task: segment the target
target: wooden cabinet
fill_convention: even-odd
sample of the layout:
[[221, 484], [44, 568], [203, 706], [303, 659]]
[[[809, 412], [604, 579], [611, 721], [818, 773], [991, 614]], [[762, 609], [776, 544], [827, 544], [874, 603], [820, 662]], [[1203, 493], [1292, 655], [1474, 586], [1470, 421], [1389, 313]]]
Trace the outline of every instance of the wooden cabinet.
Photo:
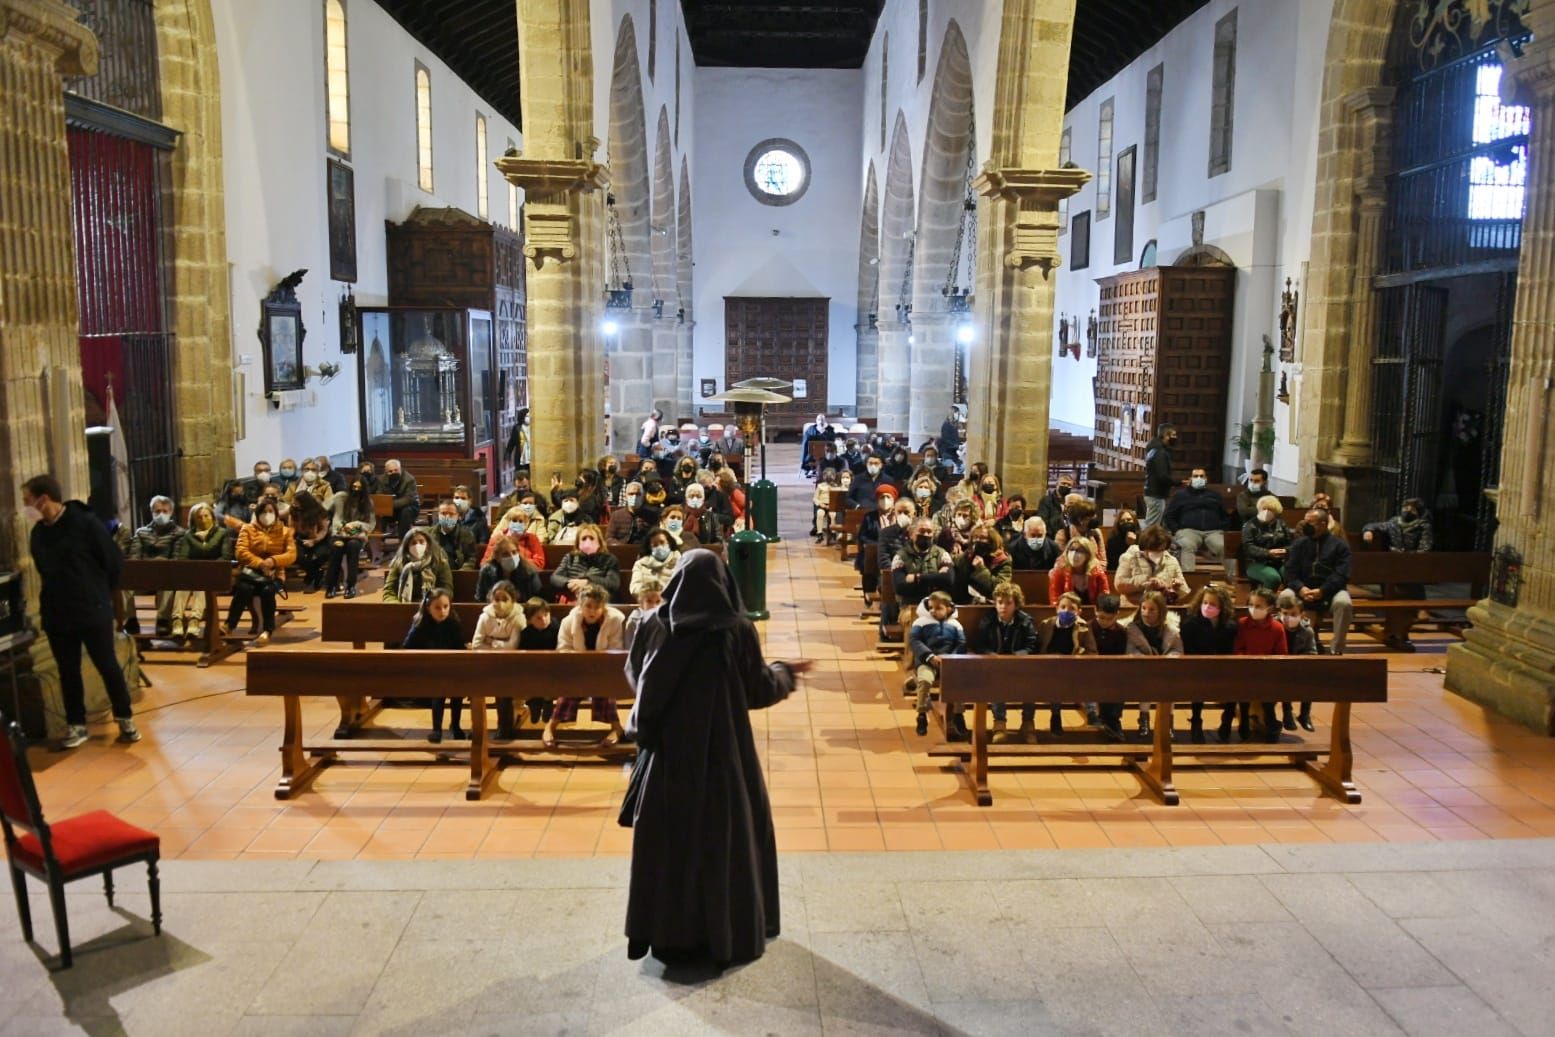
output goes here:
[[452, 308], [489, 311], [492, 329], [489, 357], [471, 358], [471, 370], [481, 373], [475, 387], [476, 403], [490, 423], [492, 445], [488, 451], [488, 485], [496, 489], [512, 485], [514, 468], [503, 455], [521, 409], [530, 406], [527, 392], [526, 303], [525, 269], [521, 235], [456, 209], [418, 207], [404, 223], [385, 222], [390, 306]]
[[1100, 279], [1098, 368], [1095, 383], [1095, 466], [1110, 470], [1138, 470], [1143, 468], [1145, 448], [1161, 421], [1173, 421], [1180, 435], [1174, 467], [1182, 475], [1197, 466], [1216, 474], [1222, 467], [1226, 441], [1226, 410], [1231, 348], [1235, 267], [1158, 267]]
[[752, 377], [773, 377], [795, 382], [794, 389], [783, 393], [794, 397], [792, 402], [766, 408], [768, 431], [798, 430], [817, 413], [828, 410], [828, 298], [762, 298], [728, 297], [724, 298], [726, 331], [725, 352], [725, 388]]

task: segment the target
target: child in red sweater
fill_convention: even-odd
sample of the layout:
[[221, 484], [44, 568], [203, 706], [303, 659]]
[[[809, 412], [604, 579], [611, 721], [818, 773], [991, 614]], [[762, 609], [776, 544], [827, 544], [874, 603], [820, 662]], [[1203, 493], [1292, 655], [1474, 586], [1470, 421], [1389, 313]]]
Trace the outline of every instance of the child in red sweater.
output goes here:
[[[1275, 611], [1276, 596], [1273, 590], [1258, 586], [1250, 593], [1248, 613], [1238, 618], [1238, 626], [1232, 654], [1255, 656], [1288, 654], [1287, 632]], [[1262, 704], [1264, 740], [1278, 743], [1281, 727], [1276, 718], [1275, 703], [1266, 702]], [[1242, 727], [1247, 728], [1249, 704], [1240, 703]], [[1223, 726], [1229, 721], [1223, 720]]]

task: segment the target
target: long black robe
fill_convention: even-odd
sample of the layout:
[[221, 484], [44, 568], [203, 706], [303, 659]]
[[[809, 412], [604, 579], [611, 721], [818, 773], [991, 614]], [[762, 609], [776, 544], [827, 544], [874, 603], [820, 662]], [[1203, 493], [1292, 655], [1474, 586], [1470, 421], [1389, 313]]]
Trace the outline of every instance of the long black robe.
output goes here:
[[777, 859], [771, 811], [747, 711], [771, 706], [792, 692], [794, 677], [783, 663], [765, 664], [755, 629], [743, 615], [738, 590], [724, 560], [704, 549], [684, 554], [664, 593], [664, 604], [644, 616], [628, 657], [627, 674], [637, 692], [628, 728], [649, 757], [635, 819], [626, 935], [631, 943], [650, 946], [656, 955], [704, 951], [716, 963], [754, 961], [780, 929]]

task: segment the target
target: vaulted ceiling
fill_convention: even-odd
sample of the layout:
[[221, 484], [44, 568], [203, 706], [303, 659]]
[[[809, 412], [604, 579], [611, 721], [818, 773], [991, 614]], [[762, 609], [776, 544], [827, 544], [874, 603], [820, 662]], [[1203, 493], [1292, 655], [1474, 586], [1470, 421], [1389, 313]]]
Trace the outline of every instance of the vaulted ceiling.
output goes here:
[[[863, 64], [885, 0], [680, 0], [696, 64], [708, 66], [819, 68], [857, 68]], [[516, 3], [512, 0], [376, 0], [384, 10], [474, 89], [492, 108], [518, 126], [520, 119]], [[1068, 106], [1075, 105], [1138, 57], [1209, 0], [1078, 0], [1068, 82]]]

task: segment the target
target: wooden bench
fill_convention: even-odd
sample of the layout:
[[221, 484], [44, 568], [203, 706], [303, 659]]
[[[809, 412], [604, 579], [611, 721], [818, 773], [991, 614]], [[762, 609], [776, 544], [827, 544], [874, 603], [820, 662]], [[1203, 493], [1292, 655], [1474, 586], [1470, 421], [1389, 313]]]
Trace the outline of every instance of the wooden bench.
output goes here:
[[[1353, 782], [1353, 754], [1350, 741], [1350, 714], [1352, 704], [1387, 702], [1387, 661], [1376, 658], [1316, 656], [1259, 657], [1254, 665], [1246, 657], [1014, 656], [951, 655], [943, 657], [940, 694], [946, 710], [972, 705], [971, 743], [950, 743], [931, 749], [929, 755], [971, 760], [970, 784], [978, 805], [989, 806], [988, 759], [1121, 757], [1165, 805], [1177, 805], [1180, 799], [1173, 782], [1174, 753], [1221, 763], [1228, 759], [1280, 756], [1303, 768], [1327, 791], [1352, 805], [1362, 799]], [[1277, 702], [1298, 698], [1335, 703], [1328, 746], [1281, 733], [1278, 742], [1215, 745], [1174, 743], [1172, 701], [1156, 701], [1153, 739], [1151, 745], [1063, 740], [1035, 744], [989, 745], [987, 708], [995, 703], [1071, 704], [1080, 699], [1102, 703], [1132, 704], [1166, 693], [1174, 693], [1177, 702]], [[1257, 680], [1248, 680], [1249, 666], [1256, 665]], [[1322, 767], [1313, 762], [1321, 755], [1329, 757]]]
[[863, 519], [868, 513], [867, 509], [845, 508], [842, 513], [843, 517], [840, 532], [837, 540], [840, 550], [840, 560], [847, 561], [849, 556], [849, 546], [857, 541]]
[[[247, 695], [283, 699], [282, 774], [274, 793], [277, 799], [288, 799], [306, 788], [323, 768], [335, 762], [341, 753], [393, 754], [406, 752], [467, 757], [470, 773], [465, 798], [477, 801], [496, 778], [485, 714], [490, 698], [554, 698], [577, 695], [630, 702], [634, 696], [624, 674], [625, 652], [569, 652], [537, 651], [493, 652], [434, 650], [400, 652], [393, 654], [328, 649], [312, 651], [252, 653], [247, 657]], [[376, 687], [392, 683], [394, 687], [470, 689], [471, 722], [469, 748], [412, 737], [307, 740], [303, 731], [301, 699], [305, 697], [337, 697], [341, 687]], [[615, 761], [635, 755], [635, 745], [600, 747], [584, 731], [558, 732], [558, 746], [548, 749], [536, 738], [503, 744], [502, 754], [515, 757], [519, 752]]]
[[[1365, 552], [1352, 553], [1350, 586], [1357, 628], [1372, 633], [1370, 623], [1380, 623], [1380, 640], [1405, 652], [1416, 650], [1410, 634], [1417, 623], [1435, 623], [1439, 629], [1462, 630], [1468, 619], [1421, 618], [1421, 613], [1436, 610], [1466, 610], [1485, 597], [1490, 582], [1491, 554], [1484, 552]], [[1439, 584], [1467, 584], [1471, 592], [1468, 597], [1424, 597], [1410, 591]]]
[[[242, 645], [244, 639], [238, 635], [221, 636], [219, 629], [222, 613], [217, 596], [230, 593], [235, 570], [233, 563], [222, 560], [131, 559], [124, 562], [117, 589], [135, 594], [150, 594], [185, 591], [203, 593], [205, 614], [204, 632], [197, 666], [206, 667], [225, 658]], [[138, 639], [142, 644], [157, 638], [153, 635], [141, 635]]]

